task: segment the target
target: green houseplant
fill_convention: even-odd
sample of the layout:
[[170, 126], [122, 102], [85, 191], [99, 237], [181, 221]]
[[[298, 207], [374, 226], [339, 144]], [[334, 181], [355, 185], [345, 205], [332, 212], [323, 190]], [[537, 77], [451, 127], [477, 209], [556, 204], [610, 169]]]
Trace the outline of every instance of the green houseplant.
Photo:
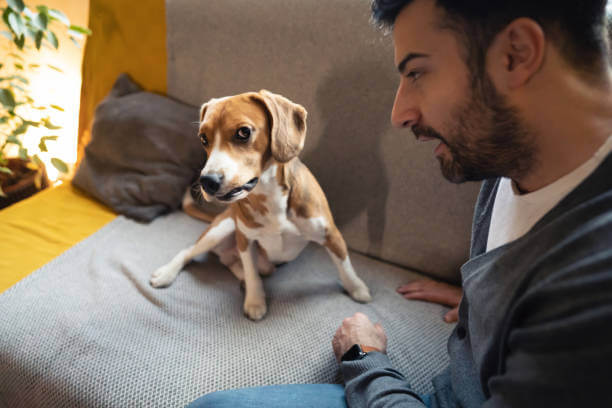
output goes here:
[[[0, 209], [45, 187], [48, 182], [42, 161], [37, 152], [28, 151], [23, 142], [25, 137], [32, 137], [27, 134], [29, 127], [44, 128], [49, 132], [37, 140], [39, 152], [47, 152], [46, 142], [57, 140], [58, 136], [52, 133], [60, 127], [53, 124], [47, 112], [51, 110], [63, 111], [62, 107], [52, 104], [45, 106], [38, 104], [31, 96], [28, 75], [32, 70], [47, 69], [62, 70], [51, 65], [26, 64], [26, 56], [45, 47], [57, 50], [59, 46], [57, 29], [67, 30], [68, 37], [78, 46], [78, 40], [91, 33], [88, 29], [72, 24], [63, 12], [39, 4], [34, 10], [27, 7], [22, 0], [0, 0], [0, 11], [2, 18], [0, 25], [0, 48], [2, 55], [0, 62]], [[58, 158], [53, 157], [50, 162], [63, 174], [68, 171], [67, 165]], [[34, 110], [39, 113], [33, 117]]]

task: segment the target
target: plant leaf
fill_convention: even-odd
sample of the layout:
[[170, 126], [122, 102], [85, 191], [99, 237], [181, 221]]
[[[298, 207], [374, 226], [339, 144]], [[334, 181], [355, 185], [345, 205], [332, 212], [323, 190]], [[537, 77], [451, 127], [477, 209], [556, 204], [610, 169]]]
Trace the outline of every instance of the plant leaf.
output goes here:
[[52, 124], [49, 117], [46, 117], [41, 120], [42, 125], [48, 129], [54, 130], [61, 129], [61, 126], [57, 126]]
[[63, 173], [68, 173], [68, 168], [67, 164], [60, 159], [56, 158], [51, 158], [51, 162], [54, 167], [59, 171]]
[[4, 106], [10, 110], [14, 109], [16, 105], [15, 101], [14, 96], [11, 90], [7, 88], [2, 88], [4, 89], [0, 89], [0, 101]]
[[36, 37], [37, 30], [34, 30], [31, 26], [27, 26], [26, 29], [26, 35], [33, 41], [35, 41]]
[[10, 85], [14, 88], [20, 90], [20, 91], [25, 93], [27, 91], [24, 88], [16, 84], [11, 82]]
[[32, 158], [35, 163], [39, 166], [43, 166], [43, 162], [42, 161], [39, 157], [39, 156], [35, 154]]
[[47, 31], [46, 33], [47, 38], [52, 45], [53, 45], [55, 49], [58, 49], [59, 47], [59, 42], [56, 35], [52, 32], [51, 31]]
[[24, 26], [22, 19], [20, 15], [15, 13], [10, 13], [8, 16], [8, 24], [10, 28], [17, 37], [21, 36], [24, 32], [25, 27]]
[[58, 20], [68, 27], [70, 26], [70, 22], [68, 18], [62, 11], [54, 9], [49, 9], [48, 12], [49, 16], [54, 19]]
[[15, 144], [21, 146], [21, 141], [14, 135], [9, 135], [6, 141], [7, 141], [7, 143]]
[[25, 133], [27, 130], [29, 126], [30, 125], [26, 122], [24, 122], [12, 132], [12, 135], [17, 136]]
[[32, 21], [33, 25], [41, 30], [45, 30], [47, 29], [48, 21], [48, 17], [46, 13], [40, 12], [41, 13], [37, 13]]
[[63, 112], [66, 111], [63, 108], [57, 105], [53, 104], [51, 104], [50, 107], [56, 110]]
[[21, 13], [24, 10], [25, 6], [23, 0], [7, 0], [7, 2], [10, 8], [11, 8], [17, 12]]
[[29, 80], [24, 77], [19, 75], [14, 75], [10, 78], [12, 79], [16, 79], [23, 83], [24, 84], [29, 84]]
[[63, 71], [59, 68], [55, 66], [48, 64], [47, 64], [49, 68], [53, 69], [61, 73], [63, 73]]
[[83, 40], [85, 36], [83, 34], [70, 30], [67, 31], [67, 32], [70, 37], [75, 39], [75, 41], [78, 40]]
[[37, 189], [40, 190], [42, 185], [42, 172], [37, 172], [35, 176], [34, 182]]
[[7, 31], [0, 31], [0, 35], [5, 36], [3, 37], [7, 38], [7, 39], [12, 41], [13, 39], [13, 37], [11, 33]]
[[26, 120], [22, 121], [28, 125], [28, 126], [39, 127], [40, 124], [37, 122]]
[[34, 18], [34, 13], [26, 6], [24, 9], [23, 13], [26, 17], [30, 18], [30, 20]]
[[0, 197], [7, 197], [7, 196], [4, 192], [0, 186]]
[[22, 34], [22, 35], [14, 39], [14, 42], [20, 50], [22, 50], [24, 46], [25, 42], [25, 35]]
[[22, 70], [24, 69], [23, 65], [19, 63], [15, 63], [14, 65], [17, 69]]
[[39, 30], [36, 34], [35, 41], [36, 47], [39, 51], [40, 49], [44, 33], [42, 30]]
[[[2, 14], [2, 18], [5, 23], [6, 26], [9, 26], [9, 22], [8, 17], [14, 11], [10, 8], [8, 7], [6, 8], [5, 8]], [[11, 38], [12, 40], [12, 36], [11, 34]]]
[[69, 30], [74, 32], [87, 35], [91, 35], [92, 33], [92, 32], [89, 28], [83, 27], [76, 25], [70, 25]]
[[3, 173], [11, 175], [13, 174], [12, 170], [11, 170], [7, 167], [0, 166], [0, 173]]
[[10, 56], [18, 60], [23, 62], [24, 60], [22, 56], [16, 53], [12, 52], [8, 54]]
[[27, 149], [23, 147], [20, 147], [19, 152], [19, 157], [24, 160], [27, 160]]
[[48, 14], [49, 10], [48, 6], [43, 5], [39, 5], [35, 8], [41, 13]]
[[38, 148], [43, 152], [47, 152], [48, 150], [46, 146], [46, 141], [49, 140], [57, 140], [58, 136], [45, 136], [41, 138]]

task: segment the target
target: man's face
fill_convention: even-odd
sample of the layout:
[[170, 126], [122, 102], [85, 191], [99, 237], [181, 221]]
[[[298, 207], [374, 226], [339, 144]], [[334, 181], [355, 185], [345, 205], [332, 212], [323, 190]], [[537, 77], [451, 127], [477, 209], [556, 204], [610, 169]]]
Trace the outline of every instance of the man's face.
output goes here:
[[434, 152], [440, 163], [443, 175], [452, 182], [473, 181], [502, 176], [518, 178], [533, 166], [535, 149], [526, 129], [519, 119], [517, 110], [508, 105], [503, 95], [499, 94], [487, 74], [477, 75], [469, 70], [466, 60], [466, 51], [456, 31], [440, 28], [444, 18], [444, 10], [435, 7], [435, 0], [416, 0], [401, 11], [395, 22], [393, 34], [395, 50], [395, 62], [401, 76], [392, 113], [392, 123], [398, 127], [409, 127], [420, 141], [433, 140], [440, 141]]

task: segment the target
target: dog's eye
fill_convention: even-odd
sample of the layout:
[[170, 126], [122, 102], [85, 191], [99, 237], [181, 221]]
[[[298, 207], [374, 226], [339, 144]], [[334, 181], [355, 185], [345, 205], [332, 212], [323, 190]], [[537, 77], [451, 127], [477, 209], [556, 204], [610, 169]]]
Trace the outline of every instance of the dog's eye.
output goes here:
[[202, 143], [204, 147], [208, 146], [208, 141], [207, 136], [203, 133], [202, 132], [199, 136]]
[[243, 142], [247, 141], [250, 137], [252, 132], [250, 128], [245, 126], [244, 126], [238, 129], [235, 135], [236, 139]]

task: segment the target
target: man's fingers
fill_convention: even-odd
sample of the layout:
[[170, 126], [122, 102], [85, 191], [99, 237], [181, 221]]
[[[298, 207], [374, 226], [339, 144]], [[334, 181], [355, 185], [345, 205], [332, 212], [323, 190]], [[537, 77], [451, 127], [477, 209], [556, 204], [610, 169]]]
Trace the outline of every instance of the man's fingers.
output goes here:
[[421, 290], [427, 286], [428, 286], [435, 281], [422, 279], [420, 280], [412, 281], [397, 288], [397, 292], [402, 293]]
[[448, 323], [457, 322], [458, 320], [458, 307], [456, 307], [452, 309], [444, 316], [444, 321]]
[[418, 292], [413, 292], [404, 294], [403, 297], [407, 299], [414, 300], [421, 300], [440, 304], [449, 306], [454, 307], [458, 305], [460, 301], [460, 295], [458, 298], [456, 295], [449, 292], [423, 291]]

